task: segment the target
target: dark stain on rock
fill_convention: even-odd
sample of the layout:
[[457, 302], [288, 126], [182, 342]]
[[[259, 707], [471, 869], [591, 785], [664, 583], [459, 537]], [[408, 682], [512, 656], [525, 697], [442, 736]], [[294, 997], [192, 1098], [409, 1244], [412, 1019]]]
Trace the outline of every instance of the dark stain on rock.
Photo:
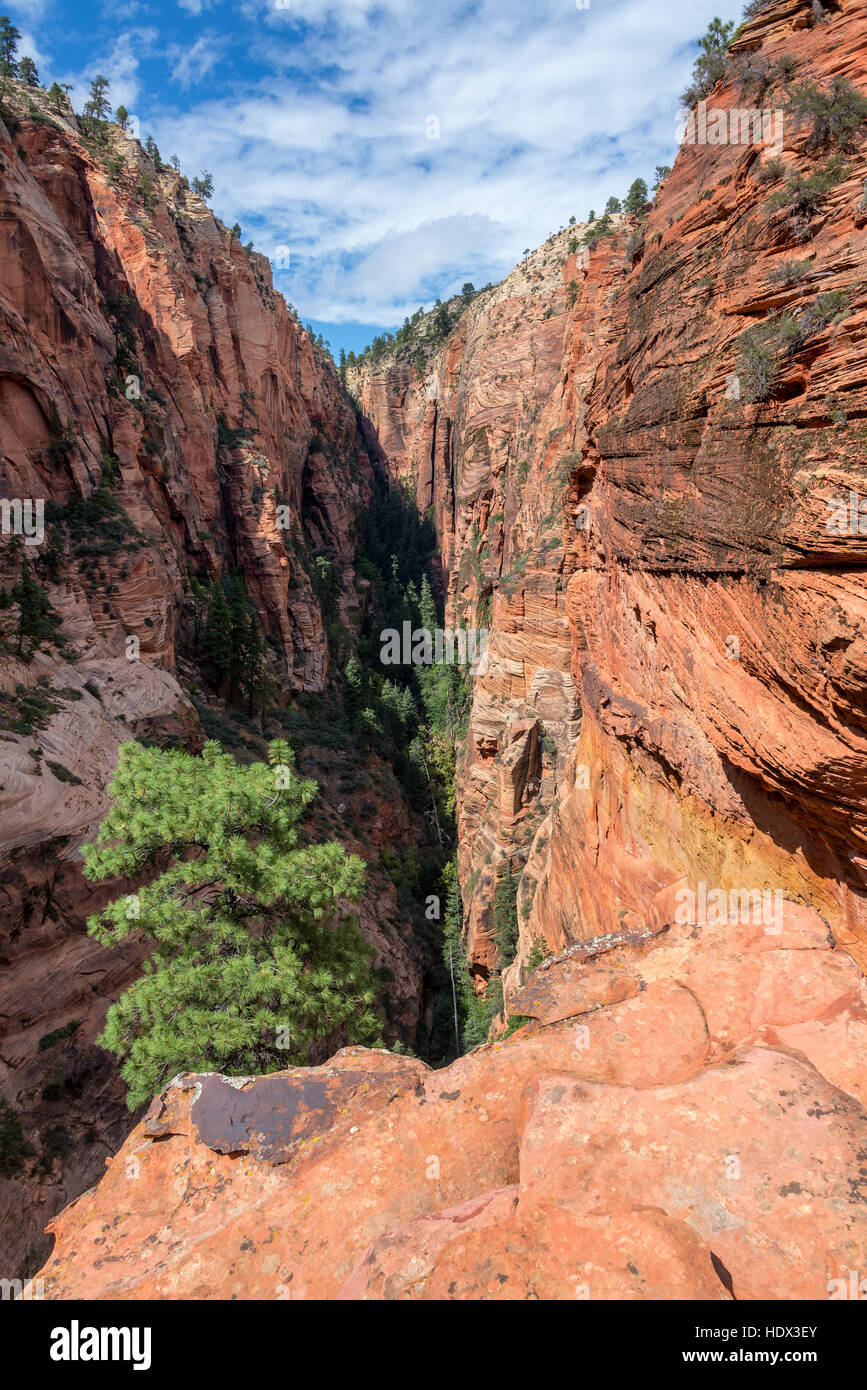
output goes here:
[[396, 1086], [394, 1077], [356, 1069], [312, 1073], [301, 1070], [292, 1074], [276, 1074], [234, 1084], [217, 1073], [199, 1077], [200, 1091], [190, 1105], [190, 1115], [200, 1141], [216, 1152], [227, 1154], [249, 1153], [263, 1161], [277, 1165], [289, 1161], [301, 1141], [316, 1142], [326, 1134], [338, 1119], [346, 1120], [357, 1092], [363, 1111], [376, 1110], [408, 1089], [420, 1088], [418, 1077], [408, 1072], [402, 1084]]
[[297, 1141], [331, 1127], [339, 1098], [345, 1103], [347, 1090], [356, 1088], [357, 1078], [353, 1076], [349, 1087], [345, 1076], [274, 1076], [253, 1080], [242, 1088], [217, 1075], [202, 1077], [200, 1093], [191, 1105], [190, 1115], [197, 1128], [200, 1140], [216, 1152], [227, 1154], [249, 1152], [261, 1159], [275, 1163], [285, 1162]]

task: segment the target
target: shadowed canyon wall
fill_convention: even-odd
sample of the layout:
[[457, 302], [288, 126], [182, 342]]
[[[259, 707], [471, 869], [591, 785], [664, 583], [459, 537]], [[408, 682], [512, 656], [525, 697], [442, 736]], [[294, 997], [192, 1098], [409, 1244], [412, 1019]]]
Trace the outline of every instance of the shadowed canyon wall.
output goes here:
[[[160, 336], [173, 333], [160, 422], [171, 453], [173, 402], [189, 372], [207, 393], [173, 455], [211, 528], [230, 533], [262, 612], [274, 614], [292, 683], [311, 689], [327, 674], [315, 616], [281, 590], [293, 558], [277, 544], [251, 474], [260, 445], [285, 494], [345, 555], [373, 463], [403, 480], [437, 528], [447, 622], [490, 630], [487, 670], [475, 677], [470, 727], [458, 761], [459, 862], [469, 963], [480, 989], [499, 964], [492, 903], [507, 870], [520, 873], [518, 953], [504, 974], [506, 1011], [491, 1040], [443, 1070], [380, 1051], [346, 1047], [325, 1065], [247, 1079], [180, 1075], [158, 1096], [99, 1182], [52, 1222], [56, 1245], [42, 1272], [48, 1297], [477, 1298], [827, 1298], [867, 1261], [864, 1185], [867, 1053], [865, 869], [867, 529], [858, 520], [867, 489], [867, 296], [863, 134], [837, 152], [792, 115], [792, 83], [867, 85], [864, 5], [840, 1], [821, 20], [803, 0], [774, 0], [741, 29], [709, 105], [784, 110], [781, 162], [754, 144], [685, 145], [643, 220], [620, 219], [583, 254], [584, 225], [560, 230], [497, 286], [449, 304], [450, 332], [426, 319], [413, 343], [382, 351], [348, 373], [365, 438], [329, 370], [271, 295], [265, 268], [229, 244], [201, 204], [158, 274], [147, 237], [136, 292]], [[165, 571], [165, 634], [149, 665], [147, 694], [116, 708], [123, 721], [189, 718], [188, 701], [166, 654], [188, 552], [210, 554], [185, 508], [139, 450], [138, 414], [103, 392], [66, 474], [92, 487], [106, 426], [124, 466], [124, 504], [151, 540], [147, 579]], [[3, 149], [21, 196], [63, 206], [71, 257], [103, 244], [89, 210], [116, 196], [73, 138], [39, 129], [28, 135], [46, 155], [24, 167]], [[20, 433], [33, 435], [17, 466], [37, 468], [49, 424], [48, 401], [28, 363], [8, 373]], [[244, 423], [247, 362], [263, 362], [250, 388], [264, 435], [227, 455], [219, 434]], [[30, 994], [57, 941], [80, 940], [48, 911], [34, 947]], [[84, 311], [61, 303], [41, 372], [56, 373], [62, 345]], [[98, 363], [99, 295], [81, 271], [87, 340]], [[172, 177], [161, 175], [162, 248], [174, 247]], [[263, 400], [292, 415], [292, 449], [264, 422]], [[129, 206], [106, 239], [120, 257], [140, 215]], [[840, 498], [855, 498], [856, 525], [830, 529]], [[79, 601], [86, 622], [102, 625], [102, 596]], [[756, 920], [751, 893], [769, 892], [773, 920]], [[79, 384], [61, 397], [61, 419], [87, 399]], [[69, 371], [92, 368], [70, 349]]]
[[[131, 1125], [114, 1061], [94, 1045], [109, 1004], [134, 978], [143, 954], [135, 943], [108, 953], [85, 933], [85, 918], [118, 892], [118, 885], [93, 887], [79, 873], [79, 847], [102, 820], [119, 742], [136, 735], [200, 747], [205, 735], [192, 697], [207, 705], [189, 642], [190, 579], [238, 566], [269, 638], [276, 693], [286, 699], [323, 692], [334, 669], [310, 556], [325, 552], [338, 571], [339, 621], [352, 633], [364, 598], [354, 567], [358, 519], [371, 493], [371, 464], [333, 367], [273, 289], [268, 259], [245, 251], [173, 169], [155, 167], [139, 143], [112, 126], [108, 150], [89, 147], [72, 116], [59, 113], [13, 84], [7, 100], [18, 113], [0, 132], [0, 497], [47, 500], [53, 516], [69, 521], [67, 552], [55, 574], [42, 574], [62, 639], [25, 663], [7, 631], [0, 666], [0, 956], [0, 1088], [20, 1118], [33, 1157], [30, 1177], [0, 1177], [4, 1253], [13, 1269], [48, 1249], [42, 1230], [48, 1217], [94, 1180]], [[323, 787], [319, 827], [377, 858], [379, 847], [414, 843], [413, 816], [385, 763], [373, 770], [369, 795], [340, 776], [366, 759], [305, 746], [300, 767]], [[373, 870], [359, 917], [389, 982], [391, 1022], [411, 1037], [421, 1010], [424, 951], [410, 936], [388, 875]], [[19, 563], [5, 534], [0, 559], [7, 593], [16, 581]], [[241, 754], [256, 746], [241, 733]]]
[[[476, 681], [470, 732], [460, 774], [461, 865], [471, 963], [484, 975], [493, 964], [491, 891], [508, 864], [521, 869], [519, 967], [539, 937], [554, 951], [623, 926], [640, 930], [671, 919], [678, 889], [773, 890], [820, 909], [842, 943], [862, 960], [867, 933], [864, 844], [867, 761], [864, 534], [830, 534], [835, 497], [865, 494], [865, 227], [863, 137], [807, 221], [789, 204], [774, 209], [772, 197], [798, 173], [809, 179], [833, 157], [787, 109], [789, 84], [842, 78], [864, 89], [863, 10], [848, 4], [817, 25], [808, 6], [776, 2], [742, 30], [709, 106], [723, 111], [755, 105], [784, 111], [783, 173], [773, 178], [772, 153], [750, 144], [685, 144], [640, 230], [632, 219], [582, 257], [568, 254], [574, 230], [560, 231], [497, 287], [476, 297], [446, 342], [419, 369], [398, 356], [361, 368], [353, 385], [387, 460], [437, 519], [452, 617], [490, 628], [490, 669]], [[782, 353], [769, 397], [751, 402], [740, 335], [786, 314], [803, 327], [795, 351]], [[843, 309], [824, 322], [810, 315], [822, 294]], [[793, 260], [805, 263], [788, 284], [780, 269]]]

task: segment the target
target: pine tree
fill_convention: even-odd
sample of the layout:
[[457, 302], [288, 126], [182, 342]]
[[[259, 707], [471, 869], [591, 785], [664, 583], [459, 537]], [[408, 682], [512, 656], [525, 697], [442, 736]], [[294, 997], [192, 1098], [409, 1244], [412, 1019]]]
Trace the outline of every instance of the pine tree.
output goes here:
[[631, 185], [623, 205], [623, 209], [628, 215], [641, 216], [644, 212], [648, 196], [647, 184], [643, 179], [637, 178]]
[[422, 626], [432, 633], [436, 630], [438, 623], [438, 616], [436, 606], [428, 577], [426, 573], [422, 578], [419, 602], [419, 614]]
[[119, 105], [116, 110], [115, 114], [116, 122], [120, 125], [122, 130], [126, 130], [129, 114], [127, 109], [124, 105]]
[[203, 666], [207, 677], [218, 690], [223, 688], [230, 678], [233, 662], [233, 652], [230, 614], [222, 584], [216, 581], [210, 592], [202, 642]]
[[452, 322], [449, 312], [448, 307], [441, 303], [436, 309], [433, 321], [433, 332], [436, 337], [445, 337], [451, 332]]
[[269, 686], [264, 659], [265, 649], [256, 612], [250, 606], [243, 646], [244, 658], [243, 682], [245, 690], [248, 717], [252, 717], [257, 709], [263, 714]]
[[324, 1059], [334, 1047], [350, 1042], [376, 1045], [380, 1041], [367, 950], [352, 918], [342, 917], [338, 900], [358, 901], [363, 891], [364, 863], [337, 843], [300, 845], [297, 825], [316, 793], [315, 783], [295, 778], [293, 751], [279, 739], [269, 746], [269, 762], [242, 767], [213, 740], [205, 744], [201, 757], [125, 742], [109, 792], [112, 804], [94, 842], [83, 849], [85, 876], [91, 881], [163, 871], [133, 895], [117, 898], [88, 920], [89, 933], [110, 948], [139, 931], [157, 945], [141, 976], [109, 1010], [100, 1045], [125, 1059], [121, 1071], [128, 1087], [127, 1103], [132, 1110], [149, 1100], [170, 1077], [182, 1071], [222, 1070], [228, 1074], [251, 1074]]
[[66, 98], [62, 87], [56, 81], [51, 84], [48, 94], [49, 101], [56, 112], [61, 113], [66, 109]]
[[229, 698], [232, 702], [237, 698], [246, 662], [246, 646], [249, 634], [251, 605], [248, 598], [244, 581], [240, 571], [236, 570], [232, 575], [228, 583], [227, 604], [229, 619], [229, 641], [231, 657], [229, 667]]
[[454, 1028], [455, 1057], [462, 1052], [461, 1019], [466, 1017], [468, 984], [466, 976], [462, 938], [463, 912], [457, 864], [453, 862], [447, 865], [443, 877], [447, 888], [443, 942], [443, 957], [448, 973], [448, 996], [451, 1007], [450, 1011]]
[[111, 111], [110, 104], [108, 100], [109, 81], [103, 74], [98, 74], [96, 78], [91, 81], [90, 88], [90, 99], [84, 106], [84, 115], [98, 121], [106, 120], [110, 117]]
[[193, 191], [205, 200], [212, 196], [214, 186], [212, 174], [208, 171], [202, 171], [201, 176], [193, 179], [192, 184]]
[[517, 951], [518, 936], [517, 896], [519, 880], [509, 869], [508, 873], [501, 879], [496, 888], [493, 901], [493, 933], [499, 956], [501, 969], [511, 964]]
[[35, 88], [40, 86], [37, 67], [33, 59], [26, 55], [21, 58], [18, 67], [18, 79], [27, 85]]
[[18, 65], [15, 56], [21, 35], [19, 30], [12, 24], [8, 15], [0, 15], [0, 74], [4, 77], [16, 77], [18, 70]]
[[17, 654], [21, 655], [25, 640], [30, 639], [31, 651], [39, 646], [40, 641], [49, 636], [53, 629], [51, 604], [45, 591], [32, 574], [26, 562], [22, 561], [20, 582], [13, 590], [13, 598], [19, 603], [19, 620], [17, 634]]
[[190, 584], [191, 604], [193, 623], [193, 649], [195, 657], [199, 655], [203, 629], [208, 611], [210, 592], [209, 585], [193, 577]]
[[361, 669], [357, 660], [354, 656], [348, 660], [344, 673], [344, 708], [350, 723], [354, 723], [363, 708], [364, 695]]
[[8, 1100], [0, 1095], [0, 1175], [4, 1178], [12, 1178], [26, 1166], [25, 1160], [33, 1154], [33, 1148], [26, 1140], [18, 1114]]
[[686, 107], [691, 108], [701, 99], [709, 95], [715, 85], [724, 76], [727, 51], [734, 27], [734, 21], [723, 22], [719, 17], [715, 17], [711, 22], [704, 36], [698, 41], [700, 51], [694, 65], [691, 82], [681, 96], [681, 102]]

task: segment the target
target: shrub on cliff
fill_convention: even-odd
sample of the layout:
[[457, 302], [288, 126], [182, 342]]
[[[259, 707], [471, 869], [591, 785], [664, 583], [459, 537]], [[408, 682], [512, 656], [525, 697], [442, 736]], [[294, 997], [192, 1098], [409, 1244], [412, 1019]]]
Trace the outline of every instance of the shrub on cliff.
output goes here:
[[4, 1178], [13, 1178], [25, 1165], [25, 1161], [34, 1151], [25, 1139], [20, 1120], [17, 1113], [5, 1097], [0, 1097], [0, 1175]]
[[[786, 312], [746, 331], [739, 340], [740, 360], [739, 373], [746, 400], [753, 402], [766, 400], [773, 391], [781, 365], [787, 355], [795, 354], [814, 335], [833, 323], [840, 321], [848, 313], [848, 300], [845, 291], [836, 290], [823, 293], [798, 316], [791, 312]], [[789, 266], [810, 266], [809, 262], [789, 262]]]
[[808, 176], [796, 171], [789, 178], [783, 188], [771, 195], [766, 205], [770, 212], [785, 208], [793, 220], [801, 219], [807, 222], [819, 211], [824, 201], [838, 184], [844, 179], [846, 171], [838, 155]]
[[740, 338], [738, 371], [744, 399], [749, 402], [765, 401], [770, 395], [778, 374], [778, 348], [776, 338], [770, 325], [758, 325], [744, 333]]
[[352, 918], [342, 913], [339, 900], [357, 901], [363, 892], [364, 864], [336, 842], [301, 845], [297, 825], [316, 793], [316, 784], [295, 777], [292, 751], [283, 740], [271, 743], [268, 762], [241, 767], [215, 742], [206, 743], [201, 756], [126, 743], [121, 746], [117, 771], [109, 789], [112, 805], [93, 843], [84, 847], [84, 875], [92, 881], [163, 871], [133, 895], [118, 897], [87, 921], [90, 934], [110, 948], [138, 931], [157, 946], [140, 977], [109, 1010], [100, 1045], [124, 1058], [122, 1069], [131, 1110], [146, 1102], [176, 1073], [219, 1069], [229, 1074], [250, 1074], [325, 1059], [335, 1047], [350, 1042], [377, 1044], [380, 1037], [366, 947]]
[[609, 235], [615, 229], [610, 215], [606, 213], [599, 219], [585, 230], [581, 242], [582, 246], [586, 246], [592, 250], [600, 240]]
[[786, 259], [778, 266], [772, 268], [769, 272], [769, 280], [773, 283], [788, 287], [801, 283], [814, 269], [814, 263], [808, 259]]
[[809, 124], [808, 148], [814, 150], [828, 147], [849, 148], [860, 133], [867, 118], [867, 98], [842, 76], [835, 76], [827, 87], [812, 83], [803, 83], [792, 87], [789, 96], [789, 105], [797, 125]]
[[16, 635], [17, 639], [16, 654], [28, 656], [39, 647], [42, 642], [50, 639], [54, 636], [57, 619], [51, 606], [46, 592], [38, 582], [26, 562], [22, 560], [19, 583], [12, 590], [12, 598], [19, 604], [19, 616]]

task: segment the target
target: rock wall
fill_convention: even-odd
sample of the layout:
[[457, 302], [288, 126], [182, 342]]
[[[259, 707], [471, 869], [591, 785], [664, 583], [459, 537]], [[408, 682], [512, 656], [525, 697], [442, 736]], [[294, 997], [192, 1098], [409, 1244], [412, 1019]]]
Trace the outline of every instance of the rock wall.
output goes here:
[[516, 1004], [532, 1021], [505, 1042], [487, 1044], [438, 1072], [416, 1060], [349, 1047], [325, 1066], [230, 1082], [216, 1075], [178, 1077], [158, 1098], [95, 1188], [52, 1223], [58, 1245], [41, 1274], [45, 1298], [432, 1299], [828, 1299], [862, 1267], [867, 1246], [862, 1167], [867, 1128], [867, 1025], [862, 974], [850, 958], [833, 949], [827, 926], [814, 912], [788, 905], [773, 936], [747, 922], [673, 928], [646, 941], [598, 942], [542, 967]]
[[[0, 958], [0, 1089], [19, 1117], [32, 1152], [25, 1173], [0, 1177], [4, 1277], [45, 1257], [44, 1220], [94, 1180], [131, 1125], [114, 1062], [94, 1045], [109, 1004], [136, 975], [141, 949], [107, 953], [85, 934], [85, 918], [119, 889], [87, 886], [79, 872], [79, 847], [101, 820], [120, 741], [138, 734], [200, 746], [204, 734], [189, 692], [203, 689], [189, 651], [189, 579], [239, 566], [273, 646], [277, 703], [324, 690], [331, 672], [326, 626], [311, 584], [311, 555], [326, 553], [338, 569], [341, 617], [350, 632], [365, 598], [354, 571], [358, 516], [371, 494], [371, 464], [335, 370], [272, 287], [268, 260], [243, 248], [172, 168], [154, 164], [137, 142], [112, 126], [107, 147], [88, 144], [73, 115], [53, 112], [45, 96], [8, 83], [6, 101], [19, 115], [0, 127], [0, 498], [43, 500], [70, 515], [88, 499], [108, 499], [109, 524], [87, 511], [57, 573], [39, 573], [61, 623], [59, 641], [27, 662], [17, 658], [11, 613], [0, 614]], [[390, 777], [367, 799], [339, 785], [338, 769], [322, 767], [306, 749], [304, 769], [322, 784], [326, 827], [362, 854], [415, 840], [413, 816]], [[421, 1006], [424, 952], [410, 934], [388, 877], [371, 873], [360, 922], [391, 977], [391, 1026], [412, 1037]], [[0, 537], [0, 586], [9, 591], [20, 573], [10, 534]], [[363, 820], [363, 845], [351, 827]]]
[[[865, 495], [865, 212], [860, 135], [837, 181], [808, 218], [769, 201], [799, 172], [806, 180], [833, 159], [833, 148], [813, 148], [809, 123], [798, 126], [787, 103], [790, 84], [844, 79], [865, 90], [863, 14], [857, 5], [839, 5], [819, 24], [808, 5], [779, 0], [743, 27], [708, 107], [784, 111], [783, 175], [768, 169], [776, 152], [749, 144], [685, 144], [640, 231], [631, 218], [581, 260], [570, 254], [571, 228], [557, 234], [495, 289], [476, 298], [422, 373], [393, 356], [360, 372], [354, 383], [372, 436], [438, 522], [451, 613], [480, 626], [489, 611], [491, 666], [475, 683], [470, 735], [460, 777], [461, 868], [471, 963], [483, 976], [497, 958], [490, 934], [492, 886], [507, 864], [523, 869], [516, 985], [535, 942], [555, 951], [626, 923], [640, 929], [672, 917], [679, 890], [774, 891], [821, 910], [844, 945], [862, 959], [867, 935], [865, 892], [865, 535], [828, 533], [833, 498]], [[770, 398], [752, 403], [739, 335], [785, 314], [806, 325], [820, 295], [841, 292], [844, 308], [782, 353]], [[787, 285], [780, 268], [799, 259], [810, 263]]]
[[[504, 980], [512, 1028], [438, 1073], [415, 1060], [347, 1048], [326, 1066], [254, 1079], [181, 1076], [157, 1099], [102, 1180], [52, 1224], [58, 1245], [42, 1272], [48, 1297], [834, 1299], [867, 1257], [863, 1166], [867, 1062], [864, 962], [865, 592], [859, 500], [865, 496], [865, 207], [857, 148], [807, 211], [792, 170], [809, 178], [830, 158], [787, 118], [781, 174], [755, 145], [698, 145], [683, 149], [643, 226], [619, 226], [580, 263], [568, 247], [576, 231], [561, 231], [501, 284], [468, 302], [448, 340], [389, 355], [353, 375], [371, 452], [408, 483], [439, 529], [448, 620], [490, 627], [489, 669], [475, 681], [470, 731], [459, 773], [460, 857], [471, 964], [481, 984], [497, 958], [491, 938], [491, 894], [508, 864], [522, 871], [519, 950]], [[863, 5], [837, 3], [821, 23], [803, 0], [774, 0], [741, 31], [712, 104], [727, 112], [759, 83], [763, 105], [787, 110], [786, 83], [843, 76], [867, 90]], [[767, 389], [754, 391], [757, 353], [744, 350], [743, 332], [767, 324], [778, 332]], [[835, 498], [855, 496], [855, 528], [828, 530]], [[788, 206], [768, 201], [789, 184]]]
[[[846, 79], [863, 92], [867, 78], [860, 7], [842, 6], [822, 24], [807, 24], [804, 6], [773, 4], [744, 29], [709, 105], [727, 112], [748, 100], [736, 74], [746, 66], [769, 75], [761, 106], [784, 111], [783, 176], [767, 178], [771, 152], [734, 144], [684, 146], [610, 300], [610, 340], [590, 391], [581, 472], [574, 474], [566, 512], [580, 495], [589, 525], [569, 535], [568, 613], [583, 722], [552, 816], [550, 848], [526, 934], [541, 933], [555, 947], [611, 928], [623, 914], [645, 925], [670, 918], [675, 891], [772, 889], [821, 911], [844, 946], [863, 962], [867, 936], [864, 845], [867, 754], [864, 535], [829, 532], [834, 497], [867, 494], [863, 357], [867, 312], [861, 136], [840, 177], [807, 221], [770, 200], [797, 171], [807, 180], [830, 161], [834, 150], [812, 149], [810, 124], [797, 126], [786, 101], [790, 82]], [[799, 335], [793, 350], [779, 353], [777, 375], [767, 399], [750, 402], [750, 366], [737, 342], [744, 330], [789, 315]], [[840, 294], [841, 313], [806, 327], [820, 296]], [[780, 269], [793, 259], [807, 263], [789, 284]]]
[[[370, 445], [415, 494], [420, 512], [432, 511], [440, 541], [447, 622], [488, 631], [487, 669], [475, 679], [470, 730], [459, 761], [459, 857], [467, 914], [470, 964], [482, 980], [496, 961], [490, 908], [497, 881], [507, 872], [526, 870], [531, 848], [553, 800], [580, 726], [580, 707], [571, 665], [571, 640], [566, 598], [568, 574], [562, 504], [584, 440], [586, 399], [605, 336], [613, 267], [607, 253], [594, 258], [589, 274], [580, 252], [570, 251], [585, 229], [578, 225], [560, 232], [527, 258], [500, 285], [473, 298], [445, 344], [426, 345], [424, 368], [406, 351], [349, 374], [349, 385], [357, 394]], [[521, 907], [526, 911], [532, 889], [531, 871], [526, 871]]]

